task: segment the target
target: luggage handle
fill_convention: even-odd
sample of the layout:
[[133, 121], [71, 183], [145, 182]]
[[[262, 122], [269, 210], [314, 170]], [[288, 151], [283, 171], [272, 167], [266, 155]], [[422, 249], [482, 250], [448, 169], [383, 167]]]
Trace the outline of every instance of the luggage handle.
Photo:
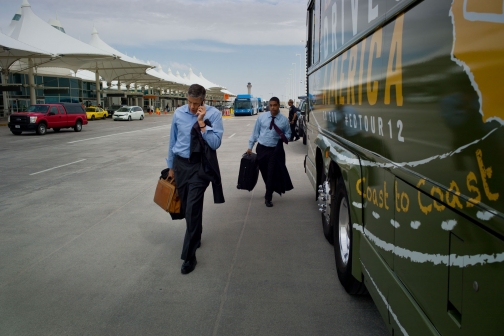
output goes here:
[[176, 186], [175, 179], [173, 177], [167, 176], [166, 180], [165, 178], [164, 180], [173, 185]]

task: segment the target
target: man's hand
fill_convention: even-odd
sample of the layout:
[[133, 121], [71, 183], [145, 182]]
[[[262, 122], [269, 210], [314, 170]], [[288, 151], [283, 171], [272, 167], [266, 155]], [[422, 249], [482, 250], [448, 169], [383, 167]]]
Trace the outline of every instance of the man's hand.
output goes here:
[[252, 154], [252, 150], [251, 149], [247, 149], [246, 154]]
[[205, 105], [201, 105], [203, 106], [198, 107], [197, 113], [196, 113], [198, 117], [198, 122], [204, 122], [204, 118], [206, 114], [206, 109]]
[[171, 168], [168, 173], [168, 178], [175, 179], [174, 172], [173, 168], [172, 170]]

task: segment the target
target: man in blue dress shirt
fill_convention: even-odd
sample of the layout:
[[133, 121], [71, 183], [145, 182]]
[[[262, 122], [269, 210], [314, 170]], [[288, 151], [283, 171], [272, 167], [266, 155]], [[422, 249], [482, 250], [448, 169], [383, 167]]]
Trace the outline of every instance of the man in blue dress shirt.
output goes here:
[[272, 179], [274, 175], [274, 169], [279, 169], [275, 164], [275, 149], [281, 139], [281, 137], [273, 125], [274, 123], [280, 131], [284, 133], [286, 138], [289, 139], [291, 135], [290, 124], [288, 119], [284, 115], [280, 114], [280, 100], [276, 97], [272, 97], [269, 102], [270, 111], [263, 113], [257, 118], [253, 132], [249, 140], [249, 146], [247, 152], [250, 154], [256, 142], [258, 142], [256, 149], [257, 156], [260, 171], [266, 186], [265, 203], [267, 207], [272, 207], [273, 183]]
[[[176, 183], [186, 221], [186, 231], [181, 258], [184, 262], [181, 269], [182, 274], [187, 274], [193, 271], [197, 263], [195, 254], [197, 248], [201, 247], [202, 218], [204, 194], [210, 180], [201, 169], [203, 160], [209, 159], [205, 156], [209, 151], [205, 151], [203, 147], [207, 146], [214, 151], [220, 147], [223, 134], [222, 114], [214, 107], [204, 104], [206, 93], [205, 88], [197, 84], [192, 84], [189, 89], [187, 98], [188, 104], [176, 109], [172, 121], [167, 162], [169, 170], [168, 177], [174, 178]], [[198, 133], [195, 141], [194, 132], [201, 132], [201, 138]], [[221, 174], [217, 172], [219, 180]]]

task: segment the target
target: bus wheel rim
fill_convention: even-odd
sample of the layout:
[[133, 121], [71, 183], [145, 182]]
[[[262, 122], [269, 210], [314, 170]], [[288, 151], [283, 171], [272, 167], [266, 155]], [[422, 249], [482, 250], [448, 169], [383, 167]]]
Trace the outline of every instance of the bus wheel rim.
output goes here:
[[348, 263], [350, 252], [351, 245], [350, 234], [350, 227], [348, 211], [348, 205], [346, 199], [347, 198], [343, 198], [340, 204], [338, 224], [338, 232], [339, 240], [340, 254], [343, 264], [346, 266]]

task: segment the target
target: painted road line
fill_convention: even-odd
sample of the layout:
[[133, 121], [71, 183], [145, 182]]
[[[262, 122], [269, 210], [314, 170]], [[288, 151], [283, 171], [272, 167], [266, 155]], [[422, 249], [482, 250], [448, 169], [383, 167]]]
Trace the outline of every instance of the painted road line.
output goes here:
[[231, 120], [238, 121], [254, 121], [257, 119], [253, 119], [247, 118], [249, 119], [239, 118], [235, 118], [231, 119], [227, 119], [231, 121]]
[[109, 128], [106, 130], [110, 130], [119, 128], [123, 128], [125, 126], [119, 126], [117, 127]]
[[63, 167], [77, 163], [81, 162], [86, 160], [87, 159], [83, 159], [78, 161], [77, 161], [62, 165], [48, 169], [41, 171], [35, 173], [29, 174], [30, 176], [38, 174], [52, 170]]
[[131, 133], [140, 132], [148, 130], [154, 130], [164, 128], [169, 128], [172, 126], [168, 125], [163, 125], [165, 126], [159, 126], [145, 129], [132, 131], [125, 132], [112, 134], [91, 138], [79, 140], [68, 142], [66, 143], [71, 144], [86, 141], [92, 140], [109, 137], [119, 135], [127, 134]]
[[231, 138], [235, 135], [237, 134], [235, 133], [230, 136], [227, 138]]

